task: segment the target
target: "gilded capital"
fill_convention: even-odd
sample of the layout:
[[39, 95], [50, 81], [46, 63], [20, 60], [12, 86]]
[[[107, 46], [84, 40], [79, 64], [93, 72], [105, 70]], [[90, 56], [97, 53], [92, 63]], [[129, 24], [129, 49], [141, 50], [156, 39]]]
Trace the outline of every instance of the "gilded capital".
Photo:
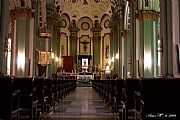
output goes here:
[[31, 19], [33, 16], [34, 15], [31, 9], [25, 8], [18, 8], [10, 11], [10, 16], [12, 20], [23, 19]]
[[160, 13], [152, 10], [141, 10], [143, 11], [138, 11], [137, 16], [136, 17], [140, 20], [152, 20], [157, 21], [160, 16]]

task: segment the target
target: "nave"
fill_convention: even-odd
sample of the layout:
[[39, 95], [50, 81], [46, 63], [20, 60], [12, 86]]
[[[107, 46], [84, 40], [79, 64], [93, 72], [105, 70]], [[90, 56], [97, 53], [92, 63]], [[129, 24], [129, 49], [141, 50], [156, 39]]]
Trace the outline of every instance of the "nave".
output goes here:
[[95, 119], [102, 120], [100, 119], [111, 120], [115, 119], [122, 120], [154, 120], [154, 118], [166, 120], [172, 120], [179, 119], [180, 112], [179, 111], [180, 106], [179, 102], [180, 100], [178, 90], [179, 92], [179, 88], [180, 80], [173, 78], [133, 79], [104, 80], [94, 80], [90, 81], [92, 86], [86, 87], [78, 87], [77, 81], [75, 80], [47, 79], [49, 78], [22, 78], [3, 76], [5, 77], [0, 77], [0, 120], [44, 120], [71, 119], [88, 120]]
[[75, 92], [74, 92], [65, 98], [57, 108], [56, 106], [56, 110], [51, 114], [43, 117], [42, 120], [115, 120], [116, 118], [116, 116], [112, 114], [104, 102], [95, 91], [92, 87], [77, 87]]

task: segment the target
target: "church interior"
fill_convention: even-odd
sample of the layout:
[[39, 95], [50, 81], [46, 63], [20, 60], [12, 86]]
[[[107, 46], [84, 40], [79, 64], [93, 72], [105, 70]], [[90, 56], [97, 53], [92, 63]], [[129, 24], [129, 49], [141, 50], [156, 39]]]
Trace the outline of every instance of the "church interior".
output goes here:
[[103, 119], [112, 120], [148, 120], [153, 119], [174, 120], [178, 118], [178, 109], [180, 108], [179, 99], [177, 95], [178, 88], [180, 84], [180, 0], [0, 0], [0, 100], [0, 120], [55, 120], [59, 119], [66, 120], [99, 120]]

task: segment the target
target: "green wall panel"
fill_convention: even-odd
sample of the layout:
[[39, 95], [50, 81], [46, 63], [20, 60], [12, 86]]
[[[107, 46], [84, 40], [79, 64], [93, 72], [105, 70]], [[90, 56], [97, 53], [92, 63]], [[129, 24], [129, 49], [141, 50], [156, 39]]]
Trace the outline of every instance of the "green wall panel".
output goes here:
[[94, 40], [93, 43], [93, 55], [94, 53], [93, 58], [94, 64], [100, 64], [100, 40]]
[[[140, 58], [142, 63], [141, 64], [141, 76], [144, 77], [155, 77], [157, 73], [156, 74], [157, 70], [157, 30], [156, 30], [157, 28], [155, 22], [156, 21], [149, 20], [145, 20], [140, 22], [141, 26], [140, 28], [141, 28], [140, 32], [141, 30], [141, 35], [140, 40], [141, 38], [140, 42], [141, 40], [140, 47]], [[145, 62], [142, 62], [143, 61]]]
[[78, 62], [77, 61], [77, 40], [75, 36], [74, 38], [70, 38], [70, 55], [73, 56], [74, 63]]

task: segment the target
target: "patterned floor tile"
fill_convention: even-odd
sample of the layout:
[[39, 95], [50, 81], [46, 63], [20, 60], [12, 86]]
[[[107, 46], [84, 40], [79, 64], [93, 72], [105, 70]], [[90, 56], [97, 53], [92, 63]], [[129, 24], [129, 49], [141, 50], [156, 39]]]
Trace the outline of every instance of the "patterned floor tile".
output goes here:
[[60, 105], [56, 108], [55, 112], [50, 115], [43, 118], [43, 120], [115, 120], [115, 118], [112, 113], [109, 112], [104, 102], [103, 101], [96, 93], [92, 88], [93, 87], [77, 87], [76, 91], [68, 96], [63, 100], [62, 101]]

